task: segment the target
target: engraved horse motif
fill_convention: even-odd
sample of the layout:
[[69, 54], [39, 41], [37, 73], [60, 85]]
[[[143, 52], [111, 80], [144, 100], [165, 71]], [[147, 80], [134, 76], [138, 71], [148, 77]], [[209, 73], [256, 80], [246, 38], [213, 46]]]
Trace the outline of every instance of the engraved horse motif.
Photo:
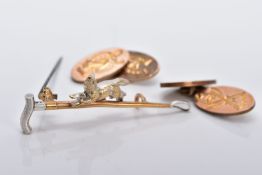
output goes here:
[[98, 84], [97, 83], [96, 79], [94, 74], [90, 74], [86, 79], [84, 82], [84, 92], [73, 94], [69, 97], [75, 100], [72, 103], [73, 106], [77, 106], [81, 104], [81, 102], [86, 102], [90, 103], [98, 101], [102, 101], [109, 97], [111, 99], [116, 99], [116, 101], [123, 101], [124, 96], [126, 96], [126, 93], [121, 90], [120, 86], [124, 86], [130, 83], [129, 82], [129, 81], [123, 78], [117, 78], [113, 80], [105, 81], [102, 82]]

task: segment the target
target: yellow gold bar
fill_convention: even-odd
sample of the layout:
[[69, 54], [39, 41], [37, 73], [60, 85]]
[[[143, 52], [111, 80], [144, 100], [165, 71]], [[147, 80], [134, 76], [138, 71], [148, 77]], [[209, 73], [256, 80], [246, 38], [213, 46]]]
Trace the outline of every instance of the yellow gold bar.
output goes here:
[[67, 101], [48, 101], [50, 102], [45, 102], [46, 108], [46, 110], [50, 110], [69, 109], [74, 109], [85, 108], [98, 107], [102, 107], [121, 108], [170, 108], [170, 104], [157, 103], [143, 102], [125, 102], [107, 101], [96, 102], [90, 103], [86, 103], [84, 102], [77, 106], [72, 106], [71, 102]]

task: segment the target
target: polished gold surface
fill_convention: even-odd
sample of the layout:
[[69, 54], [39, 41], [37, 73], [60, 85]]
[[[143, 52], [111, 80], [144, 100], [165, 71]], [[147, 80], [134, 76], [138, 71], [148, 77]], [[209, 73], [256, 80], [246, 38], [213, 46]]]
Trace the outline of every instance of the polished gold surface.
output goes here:
[[163, 88], [178, 87], [184, 88], [187, 87], [193, 87], [204, 86], [214, 84], [216, 84], [216, 80], [202, 80], [200, 81], [196, 81], [180, 82], [172, 82], [162, 83], [159, 85]]
[[57, 99], [57, 94], [53, 94], [53, 93], [50, 88], [46, 87], [45, 86], [39, 94], [38, 93], [38, 98], [43, 101], [52, 101]]
[[176, 82], [170, 82], [162, 83], [161, 82], [160, 87], [165, 88], [180, 88], [180, 92], [187, 95], [192, 96], [198, 92], [202, 91], [208, 85], [216, 84], [216, 80], [202, 80], [200, 81], [194, 81]]
[[125, 67], [118, 75], [119, 76], [129, 80], [130, 82], [134, 82], [151, 79], [152, 78], [159, 72], [159, 65], [157, 61], [153, 57], [141, 52], [129, 51], [130, 56], [128, 64]]
[[126, 102], [108, 101], [93, 102], [91, 103], [87, 102], [83, 102], [79, 105], [77, 106], [73, 106], [71, 101], [52, 101], [48, 102], [44, 102], [46, 106], [46, 110], [50, 110], [67, 109], [87, 108], [98, 107], [106, 107], [125, 108], [170, 108], [170, 104], [155, 103], [143, 102]]
[[109, 78], [120, 72], [123, 67], [128, 63], [129, 59], [129, 55], [128, 51], [125, 50], [120, 48], [112, 48], [114, 49], [109, 49], [100, 51], [89, 56], [83, 59], [74, 66], [71, 72], [71, 76], [73, 80], [80, 83], [84, 82], [88, 75], [92, 73], [94, 73], [96, 76], [97, 81], [101, 81]]
[[225, 86], [218, 86], [214, 87], [211, 87], [204, 90], [200, 92], [195, 95], [195, 102], [196, 106], [205, 111], [211, 113], [221, 115], [233, 115], [245, 113], [253, 109], [255, 105], [255, 101], [253, 96], [251, 94], [244, 90], [238, 88]]

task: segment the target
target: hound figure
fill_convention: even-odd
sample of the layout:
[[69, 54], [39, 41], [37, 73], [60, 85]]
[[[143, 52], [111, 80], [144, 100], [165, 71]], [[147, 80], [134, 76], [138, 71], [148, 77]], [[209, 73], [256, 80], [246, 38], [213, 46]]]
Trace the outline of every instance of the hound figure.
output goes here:
[[128, 80], [123, 78], [117, 78], [113, 80], [104, 81], [98, 84], [97, 83], [96, 79], [94, 74], [90, 74], [87, 78], [84, 83], [84, 92], [73, 94], [69, 97], [75, 100], [72, 102], [72, 106], [77, 106], [81, 104], [82, 102], [86, 102], [90, 103], [100, 101], [106, 100], [106, 98], [114, 99], [117, 101], [123, 101], [124, 96], [126, 96], [126, 93], [121, 90], [120, 86], [124, 86], [130, 83], [129, 82]]

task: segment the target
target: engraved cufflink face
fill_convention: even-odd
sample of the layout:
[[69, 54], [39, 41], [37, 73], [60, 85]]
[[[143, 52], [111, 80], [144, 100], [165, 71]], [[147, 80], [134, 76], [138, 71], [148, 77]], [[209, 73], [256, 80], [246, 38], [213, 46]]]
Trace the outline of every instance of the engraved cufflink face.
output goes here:
[[130, 82], [134, 82], [146, 80], [150, 79], [157, 75], [160, 69], [157, 60], [151, 56], [147, 54], [141, 52], [133, 51], [129, 51], [124, 49], [118, 48], [114, 48], [112, 49], [108, 49], [100, 51], [86, 57], [79, 62], [72, 68], [71, 75], [72, 79], [76, 82], [83, 83], [90, 74], [94, 73], [98, 82], [105, 80], [113, 79], [118, 77], [119, 78], [125, 78]]
[[119, 73], [119, 77], [121, 77], [127, 79], [131, 82], [136, 82], [150, 79], [157, 75], [158, 74], [160, 70], [159, 65], [156, 59], [149, 55], [141, 52], [133, 51], [129, 51], [130, 56], [129, 61], [126, 67]]
[[200, 109], [206, 112], [217, 115], [224, 116], [228, 116], [242, 114], [251, 111], [255, 106], [255, 99], [251, 94], [244, 90], [238, 88], [227, 86], [208, 86], [216, 83], [216, 80], [206, 80], [202, 81], [182, 82], [162, 83], [159, 85], [164, 88], [169, 87], [175, 87], [180, 88], [178, 92], [194, 97], [194, 101], [196, 106]]
[[195, 103], [198, 108], [207, 112], [218, 115], [225, 115], [223, 116], [231, 115], [235, 115], [244, 113], [248, 112], [254, 108], [255, 106], [255, 102], [254, 98], [251, 94], [244, 90], [238, 88], [226, 86], [217, 86], [213, 87], [210, 87], [200, 92], [195, 95]]
[[95, 53], [84, 58], [79, 62], [72, 68], [71, 75], [72, 79], [76, 82], [83, 83], [90, 74], [94, 73], [96, 76], [96, 80], [99, 82], [103, 80], [110, 79], [115, 75], [120, 72], [119, 71], [125, 67], [129, 60], [129, 53], [127, 50], [120, 48], [114, 48], [110, 49], [106, 49]]

